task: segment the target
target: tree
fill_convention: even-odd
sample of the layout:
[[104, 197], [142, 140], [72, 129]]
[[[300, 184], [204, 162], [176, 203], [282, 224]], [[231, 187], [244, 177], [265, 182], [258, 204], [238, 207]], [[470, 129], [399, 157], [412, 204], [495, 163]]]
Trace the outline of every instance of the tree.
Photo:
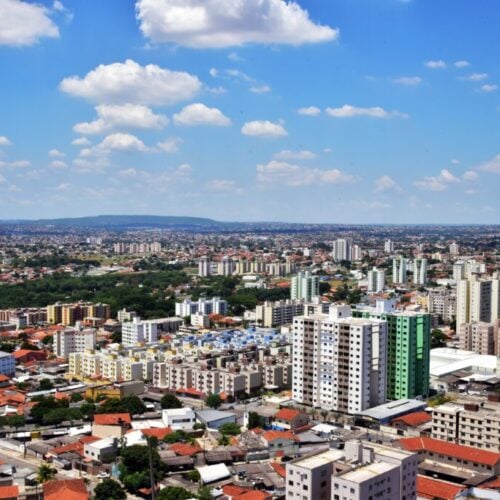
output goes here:
[[442, 331], [443, 330], [437, 329], [433, 329], [431, 333], [431, 348], [446, 347], [446, 340], [447, 338]]
[[111, 336], [111, 342], [121, 344], [122, 340], [122, 335], [121, 331], [115, 331], [117, 332], [113, 332]]
[[125, 500], [127, 496], [125, 491], [120, 484], [116, 481], [112, 479], [106, 478], [96, 486], [95, 491], [94, 489], [95, 500]]
[[174, 395], [170, 394], [166, 394], [162, 397], [161, 402], [161, 408], [164, 409], [171, 409], [182, 408], [182, 404], [180, 400]]
[[72, 402], [78, 402], [83, 400], [83, 395], [82, 397], [81, 393], [72, 393], [70, 396], [71, 403]]
[[199, 472], [197, 472], [199, 471], [195, 469], [190, 471], [186, 474], [186, 476], [190, 481], [195, 482], [199, 482], [201, 477]]
[[260, 428], [264, 427], [265, 423], [265, 419], [257, 413], [255, 412], [249, 412], [248, 417], [248, 429], [252, 429], [260, 427]]
[[50, 390], [54, 388], [54, 386], [51, 380], [47, 378], [45, 378], [41, 380], [39, 384], [39, 390], [41, 391], [45, 391]]
[[57, 469], [56, 469], [52, 467], [47, 463], [45, 462], [39, 465], [37, 472], [37, 481], [40, 483], [44, 483], [51, 480], [55, 477], [57, 473]]
[[181, 487], [169, 486], [161, 490], [157, 496], [157, 500], [188, 500], [193, 498], [193, 494], [187, 490]]
[[222, 424], [218, 429], [219, 432], [224, 435], [235, 436], [240, 434], [241, 430], [240, 431], [240, 426], [236, 423], [231, 422], [227, 422], [227, 423]]
[[222, 404], [222, 401], [219, 395], [220, 394], [210, 394], [206, 399], [206, 405], [210, 407], [216, 409]]
[[323, 417], [323, 421], [327, 421], [326, 420], [329, 414], [328, 410], [324, 410], [324, 409], [320, 411], [320, 415]]
[[99, 406], [96, 413], [129, 413], [132, 415], [141, 414], [146, 412], [146, 408], [144, 404], [138, 396], [132, 395], [131, 396], [127, 396], [121, 399], [116, 398], [112, 398], [106, 399], [106, 401]]
[[212, 500], [213, 496], [212, 496], [210, 487], [208, 486], [200, 486], [197, 497], [200, 500]]

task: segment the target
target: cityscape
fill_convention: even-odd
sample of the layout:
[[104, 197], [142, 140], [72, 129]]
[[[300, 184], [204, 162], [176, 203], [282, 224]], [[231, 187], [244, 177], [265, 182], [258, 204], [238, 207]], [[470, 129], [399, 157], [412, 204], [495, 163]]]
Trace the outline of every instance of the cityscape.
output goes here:
[[46, 500], [433, 500], [500, 499], [500, 219], [497, 87], [496, 45], [500, 8], [493, 1], [351, 0], [64, 0], [0, 0], [0, 171], [0, 499]]

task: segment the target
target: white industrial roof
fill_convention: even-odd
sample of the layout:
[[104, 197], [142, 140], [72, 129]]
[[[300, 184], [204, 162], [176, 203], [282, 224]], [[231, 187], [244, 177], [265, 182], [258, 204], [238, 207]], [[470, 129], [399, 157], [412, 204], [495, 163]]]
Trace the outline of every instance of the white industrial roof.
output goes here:
[[219, 464], [203, 466], [197, 468], [200, 475], [201, 480], [204, 484], [208, 484], [216, 481], [224, 479], [231, 476], [230, 472], [226, 465], [220, 462]]
[[480, 355], [471, 351], [467, 351], [458, 349], [446, 348], [435, 348], [430, 351], [430, 376], [439, 377], [460, 370], [469, 369], [476, 370], [483, 373], [487, 372], [494, 373], [497, 368], [497, 357], [493, 355]]

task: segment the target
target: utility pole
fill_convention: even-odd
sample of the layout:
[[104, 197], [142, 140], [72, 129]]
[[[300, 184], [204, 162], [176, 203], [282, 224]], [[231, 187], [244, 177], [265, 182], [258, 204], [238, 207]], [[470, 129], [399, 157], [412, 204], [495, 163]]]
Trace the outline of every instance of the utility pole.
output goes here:
[[149, 461], [150, 485], [151, 485], [151, 500], [155, 500], [156, 496], [156, 492], [155, 489], [156, 485], [154, 477], [153, 468], [152, 457], [152, 453], [150, 437], [149, 435], [147, 438]]

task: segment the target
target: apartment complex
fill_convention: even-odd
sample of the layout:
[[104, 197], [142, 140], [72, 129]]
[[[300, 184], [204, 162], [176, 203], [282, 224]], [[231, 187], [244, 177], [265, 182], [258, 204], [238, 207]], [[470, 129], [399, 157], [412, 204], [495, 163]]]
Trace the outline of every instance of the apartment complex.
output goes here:
[[314, 298], [319, 296], [319, 277], [308, 272], [310, 271], [303, 272], [300, 272], [291, 279], [291, 300], [303, 300], [309, 302]]
[[15, 358], [13, 354], [2, 351], [0, 351], [0, 374], [5, 375], [10, 377], [15, 374]]
[[387, 322], [387, 398], [392, 400], [405, 399], [412, 399], [419, 396], [427, 396], [429, 391], [429, 377], [431, 330], [430, 315], [412, 312], [386, 312], [387, 307], [382, 305], [383, 301], [378, 301], [378, 307], [363, 307], [352, 312], [356, 317], [375, 318]]
[[417, 285], [425, 285], [427, 281], [427, 259], [423, 258], [415, 258], [413, 262], [413, 283]]
[[448, 403], [432, 408], [432, 438], [500, 453], [500, 402], [493, 396], [490, 400], [486, 401], [479, 399], [470, 398], [456, 403]]
[[191, 301], [190, 299], [186, 299], [182, 302], [177, 302], [175, 305], [175, 314], [179, 317], [185, 317], [190, 316], [193, 314], [204, 314], [202, 315], [218, 314], [225, 315], [227, 312], [227, 301], [223, 300], [218, 297], [214, 297], [210, 299], [201, 298], [197, 301]]
[[395, 284], [403, 285], [407, 283], [407, 259], [402, 257], [394, 258], [393, 260], [392, 282]]
[[385, 270], [381, 269], [374, 268], [368, 271], [367, 275], [367, 279], [368, 283], [367, 290], [370, 293], [379, 293], [383, 291], [385, 287]]
[[158, 342], [158, 328], [156, 322], [146, 321], [141, 321], [139, 317], [134, 317], [131, 322], [124, 322], [122, 325], [122, 344], [125, 346], [134, 346], [139, 343], [143, 343], [150, 344]]
[[355, 441], [347, 441], [344, 450], [329, 450], [293, 460], [286, 465], [286, 500], [363, 500], [380, 498], [386, 500], [416, 500], [416, 483], [418, 458], [416, 454], [369, 442]]
[[264, 327], [274, 327], [287, 324], [291, 324], [294, 316], [299, 316], [304, 314], [304, 300], [287, 300], [272, 302], [267, 301], [260, 305], [256, 305], [256, 323]]
[[500, 356], [500, 327], [498, 323], [496, 324], [481, 322], [477, 322], [475, 323], [464, 323], [459, 326], [458, 329], [460, 344], [460, 349], [468, 351], [472, 351], [482, 355], [495, 355]]
[[56, 331], [53, 336], [53, 346], [54, 354], [59, 358], [67, 359], [71, 353], [82, 352], [89, 350], [94, 349], [96, 344], [96, 330], [93, 328], [66, 328], [62, 330]]
[[437, 288], [428, 290], [427, 300], [428, 299], [427, 309], [430, 314], [437, 314], [442, 321], [451, 322], [456, 315], [456, 295], [455, 291], [447, 288]]
[[329, 314], [316, 314], [293, 318], [293, 367], [292, 396], [296, 401], [308, 405], [346, 413], [356, 413], [385, 402], [386, 398], [386, 370], [387, 322], [376, 319], [352, 318], [350, 306], [331, 306]]
[[72, 326], [78, 321], [82, 321], [88, 318], [98, 318], [105, 321], [111, 317], [111, 309], [109, 304], [84, 302], [77, 302], [79, 303], [67, 304], [58, 303], [47, 306], [47, 322], [54, 324], [63, 324], [67, 326]]

